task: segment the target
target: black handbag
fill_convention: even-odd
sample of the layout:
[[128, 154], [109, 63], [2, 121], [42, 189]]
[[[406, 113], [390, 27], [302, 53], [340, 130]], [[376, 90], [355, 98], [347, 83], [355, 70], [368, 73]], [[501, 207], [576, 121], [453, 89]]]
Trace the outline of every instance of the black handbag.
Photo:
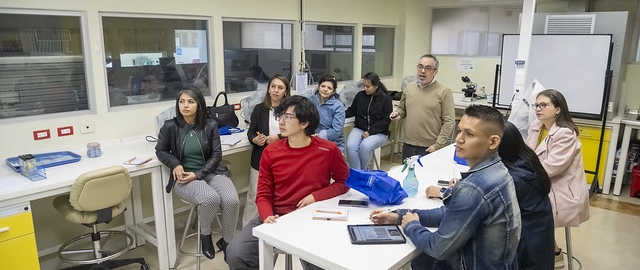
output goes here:
[[[213, 106], [206, 107], [210, 118], [214, 119], [218, 124], [219, 127], [225, 126], [232, 127], [238, 127], [239, 121], [234, 109], [234, 106], [229, 104], [226, 92], [222, 91], [217, 95], [213, 105]], [[219, 106], [218, 105], [218, 99], [221, 95], [224, 96], [224, 104]]]

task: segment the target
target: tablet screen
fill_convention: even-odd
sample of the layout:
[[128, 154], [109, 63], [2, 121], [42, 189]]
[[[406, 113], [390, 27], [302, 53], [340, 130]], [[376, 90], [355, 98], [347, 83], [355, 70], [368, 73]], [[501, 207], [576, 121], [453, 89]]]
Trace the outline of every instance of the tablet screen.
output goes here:
[[350, 236], [352, 244], [395, 244], [406, 243], [406, 240], [400, 228], [396, 225], [384, 225], [364, 224], [362, 225], [348, 225], [348, 229]]

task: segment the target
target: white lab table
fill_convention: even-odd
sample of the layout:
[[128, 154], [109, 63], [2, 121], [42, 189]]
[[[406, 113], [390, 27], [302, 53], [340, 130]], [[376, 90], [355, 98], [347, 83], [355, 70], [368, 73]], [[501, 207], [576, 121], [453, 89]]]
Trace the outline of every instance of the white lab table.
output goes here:
[[[140, 191], [140, 186], [137, 181], [133, 181], [132, 194], [126, 203], [129, 211], [125, 211], [125, 223], [127, 230], [136, 235], [137, 245], [143, 244], [145, 240], [151, 243], [157, 247], [158, 264], [160, 269], [171, 269], [176, 259], [176, 250], [172, 195], [165, 192], [165, 187], [169, 180], [169, 171], [155, 156], [155, 142], [147, 142], [144, 134], [133, 137], [110, 140], [101, 144], [102, 156], [95, 158], [87, 158], [86, 149], [71, 149], [71, 151], [82, 156], [80, 161], [73, 163], [52, 167], [45, 169], [47, 179], [39, 181], [32, 181], [15, 172], [7, 165], [0, 166], [0, 208], [20, 204], [42, 198], [68, 193], [76, 178], [82, 173], [114, 165], [122, 165], [124, 161], [128, 160], [134, 157], [153, 157], [151, 161], [140, 166], [124, 165], [130, 172], [131, 176], [138, 176], [147, 174], [151, 176], [151, 187], [155, 228], [151, 228], [143, 221]], [[221, 141], [241, 141], [233, 146], [222, 145], [223, 154], [226, 155], [249, 150], [251, 146], [247, 139], [246, 132], [229, 135], [221, 136]]]
[[[260, 270], [273, 269], [273, 248], [277, 248], [326, 269], [343, 270], [399, 269], [407, 266], [413, 258], [417, 257], [421, 253], [408, 238], [406, 244], [390, 245], [351, 245], [347, 229], [347, 224], [371, 224], [368, 216], [371, 210], [379, 208], [389, 208], [389, 206], [376, 205], [370, 204], [368, 208], [349, 208], [348, 218], [347, 222], [333, 221], [312, 220], [312, 211], [318, 207], [338, 207], [338, 199], [365, 199], [366, 195], [351, 189], [347, 193], [331, 199], [318, 202], [280, 217], [275, 224], [263, 224], [254, 228], [252, 233], [259, 238]], [[468, 170], [466, 166], [456, 164], [453, 160], [454, 147], [451, 145], [421, 158], [424, 167], [416, 166], [416, 174], [419, 181], [419, 192], [415, 198], [405, 199], [399, 208], [435, 208], [443, 205], [440, 199], [428, 199], [423, 191], [430, 185], [436, 185], [438, 179], [449, 179], [453, 177], [460, 177], [459, 172]], [[401, 181], [407, 173], [401, 173], [401, 166], [390, 169], [389, 175]]]

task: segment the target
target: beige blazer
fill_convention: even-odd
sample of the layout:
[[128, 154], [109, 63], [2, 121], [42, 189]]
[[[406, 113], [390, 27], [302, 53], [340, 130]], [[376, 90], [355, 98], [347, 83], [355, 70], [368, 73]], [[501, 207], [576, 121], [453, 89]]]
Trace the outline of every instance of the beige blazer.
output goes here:
[[577, 227], [583, 222], [589, 219], [589, 195], [581, 152], [581, 143], [573, 130], [569, 128], [560, 127], [555, 124], [551, 127], [547, 136], [536, 149], [536, 146], [542, 125], [540, 121], [536, 119], [531, 124], [528, 131], [528, 136], [525, 143], [534, 150], [550, 178], [552, 183], [549, 196], [553, 210], [555, 227], [567, 227], [565, 226]]

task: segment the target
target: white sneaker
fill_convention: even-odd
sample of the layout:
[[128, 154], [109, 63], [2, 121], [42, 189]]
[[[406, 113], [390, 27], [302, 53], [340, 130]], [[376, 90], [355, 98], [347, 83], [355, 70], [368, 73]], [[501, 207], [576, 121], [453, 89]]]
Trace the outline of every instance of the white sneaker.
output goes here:
[[560, 250], [560, 254], [559, 255], [555, 255], [555, 263], [554, 268], [557, 269], [564, 269], [565, 265], [564, 261], [564, 257], [562, 253], [562, 250]]

